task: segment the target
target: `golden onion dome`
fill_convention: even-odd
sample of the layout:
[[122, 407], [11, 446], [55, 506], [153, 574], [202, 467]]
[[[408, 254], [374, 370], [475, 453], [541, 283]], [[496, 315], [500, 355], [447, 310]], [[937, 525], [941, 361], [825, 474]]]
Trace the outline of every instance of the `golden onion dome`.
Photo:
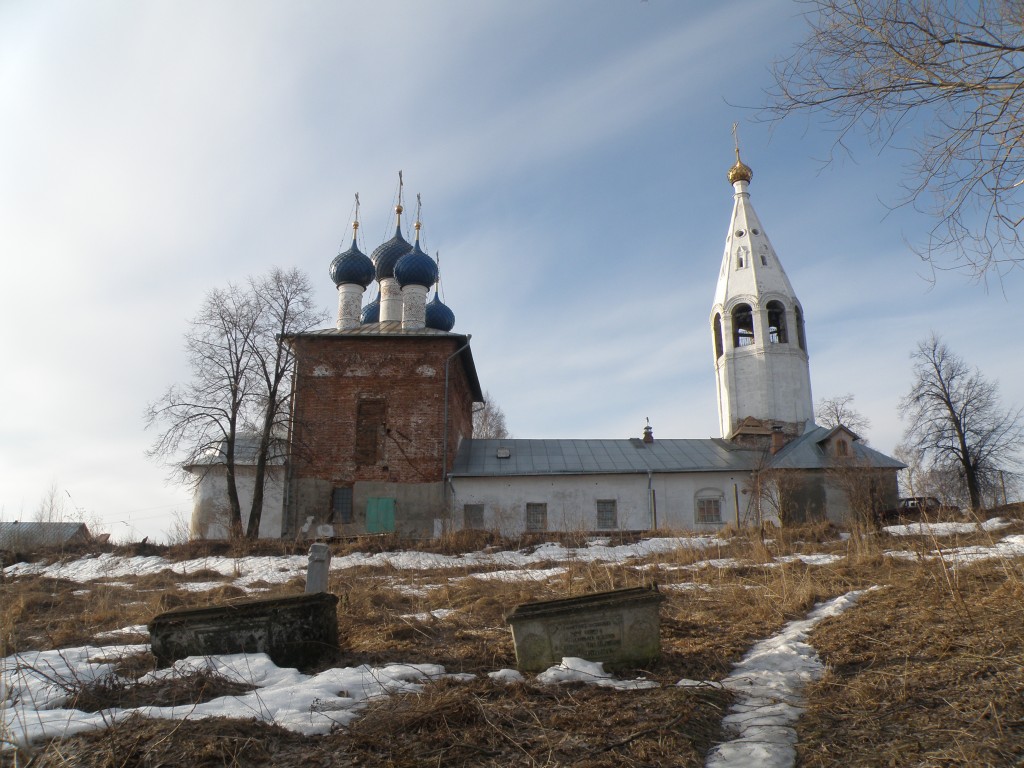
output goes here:
[[728, 171], [727, 177], [730, 184], [734, 184], [738, 181], [745, 181], [749, 183], [753, 177], [752, 169], [741, 161], [738, 148], [736, 150], [736, 162]]

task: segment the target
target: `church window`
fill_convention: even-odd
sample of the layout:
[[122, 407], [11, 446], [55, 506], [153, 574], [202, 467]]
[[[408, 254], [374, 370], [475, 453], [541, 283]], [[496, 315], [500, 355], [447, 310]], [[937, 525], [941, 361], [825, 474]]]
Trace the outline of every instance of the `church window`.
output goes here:
[[796, 322], [797, 326], [798, 342], [800, 349], [806, 352], [807, 348], [805, 334], [804, 320], [802, 310], [798, 304], [795, 309]]
[[464, 504], [464, 515], [463, 528], [467, 530], [482, 530], [484, 527], [484, 504]]
[[769, 342], [774, 344], [779, 343], [788, 343], [788, 339], [786, 325], [785, 308], [781, 302], [777, 301], [770, 301], [767, 305], [769, 332], [768, 330]]
[[714, 320], [714, 339], [716, 360], [722, 356], [723, 352], [723, 336], [721, 315], [716, 313]]
[[723, 497], [720, 491], [716, 489], [710, 489], [699, 492], [695, 501], [695, 523], [713, 524], [722, 522], [722, 505]]
[[742, 269], [749, 263], [747, 259], [750, 253], [750, 249], [746, 246], [740, 246], [736, 252], [736, 269]]
[[352, 487], [335, 487], [332, 492], [332, 511], [331, 522], [337, 524], [351, 524], [353, 521], [353, 491]]
[[546, 531], [548, 526], [547, 519], [547, 503], [527, 503], [526, 508], [526, 532], [541, 532]]
[[357, 406], [357, 416], [354, 457], [357, 465], [365, 466], [379, 463], [382, 457], [381, 443], [386, 419], [386, 401], [382, 398], [362, 399]]
[[839, 456], [845, 457], [849, 455], [849, 447], [847, 441], [842, 439], [836, 441], [835, 447], [836, 449], [836, 454]]
[[597, 514], [597, 529], [615, 529], [618, 527], [617, 514], [617, 502], [614, 498], [609, 500], [596, 500]]
[[732, 313], [733, 327], [733, 337], [734, 347], [744, 347], [753, 345], [755, 342], [753, 318], [753, 313], [749, 304], [739, 304], [734, 308]]

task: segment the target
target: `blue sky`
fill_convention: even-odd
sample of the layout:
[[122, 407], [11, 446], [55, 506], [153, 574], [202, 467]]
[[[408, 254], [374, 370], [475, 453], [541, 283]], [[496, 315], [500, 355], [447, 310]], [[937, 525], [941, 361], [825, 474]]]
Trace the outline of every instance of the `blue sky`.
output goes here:
[[0, 5], [0, 304], [5, 331], [0, 438], [0, 519], [29, 519], [53, 483], [88, 517], [102, 519], [116, 538], [158, 536], [191, 507], [188, 490], [164, 483], [168, 470], [143, 455], [155, 436], [143, 429], [143, 409], [170, 384], [187, 376], [181, 336], [207, 290], [278, 265], [309, 271], [324, 307], [334, 313], [337, 297], [326, 267], [349, 237], [353, 194], [362, 197], [361, 246], [368, 253], [393, 232], [392, 208], [399, 168], [405, 173], [407, 201], [422, 193], [425, 248], [441, 254], [443, 296], [458, 316], [455, 330], [470, 334], [482, 384], [504, 410], [515, 437], [637, 437], [649, 416], [657, 438], [718, 436], [708, 316], [733, 201], [724, 174], [733, 161], [731, 124], [738, 121], [744, 160], [754, 169], [751, 199], [805, 309], [815, 399], [853, 392], [856, 407], [872, 420], [871, 444], [890, 451], [903, 433], [897, 403], [910, 387], [909, 352], [932, 330], [1001, 385], [1004, 401], [1021, 404], [1020, 271], [987, 287], [956, 273], [931, 274], [908, 245], [922, 240], [931, 220], [895, 204], [905, 156], [854, 141], [851, 154], [825, 166], [834, 136], [812, 117], [775, 126], [756, 120], [773, 59], [785, 55], [803, 32], [798, 5], [775, 0], [709, 4], [695, 0], [348, 2], [62, 2], [11, 0]]

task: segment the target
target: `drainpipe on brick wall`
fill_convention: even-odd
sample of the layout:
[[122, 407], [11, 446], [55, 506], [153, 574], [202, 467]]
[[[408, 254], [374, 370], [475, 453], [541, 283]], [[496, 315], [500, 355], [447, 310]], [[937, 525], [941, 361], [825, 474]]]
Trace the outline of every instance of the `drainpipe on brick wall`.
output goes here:
[[[448, 418], [449, 414], [449, 367], [451, 360], [469, 347], [471, 339], [471, 334], [467, 334], [466, 339], [466, 343], [449, 356], [445, 362], [444, 400], [443, 415], [442, 458], [443, 465], [441, 482], [445, 484], [447, 479]], [[447, 501], [447, 486], [444, 485], [444, 491], [445, 501]]]

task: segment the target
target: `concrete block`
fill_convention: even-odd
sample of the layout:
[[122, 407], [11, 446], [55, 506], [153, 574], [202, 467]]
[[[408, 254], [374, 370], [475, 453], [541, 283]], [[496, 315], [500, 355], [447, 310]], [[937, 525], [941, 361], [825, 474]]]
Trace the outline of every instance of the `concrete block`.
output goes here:
[[524, 671], [541, 671], [561, 661], [563, 657], [576, 657], [613, 664], [631, 665], [648, 663], [660, 657], [660, 604], [665, 598], [655, 586], [596, 593], [579, 597], [521, 604], [506, 618], [512, 629], [518, 668]]
[[337, 596], [326, 592], [321, 593], [249, 601], [197, 609], [182, 609], [166, 612], [155, 617], [149, 624], [152, 651], [160, 666], [167, 666], [176, 660], [188, 657], [247, 652], [265, 652], [278, 666], [304, 668], [312, 666], [338, 651]]

